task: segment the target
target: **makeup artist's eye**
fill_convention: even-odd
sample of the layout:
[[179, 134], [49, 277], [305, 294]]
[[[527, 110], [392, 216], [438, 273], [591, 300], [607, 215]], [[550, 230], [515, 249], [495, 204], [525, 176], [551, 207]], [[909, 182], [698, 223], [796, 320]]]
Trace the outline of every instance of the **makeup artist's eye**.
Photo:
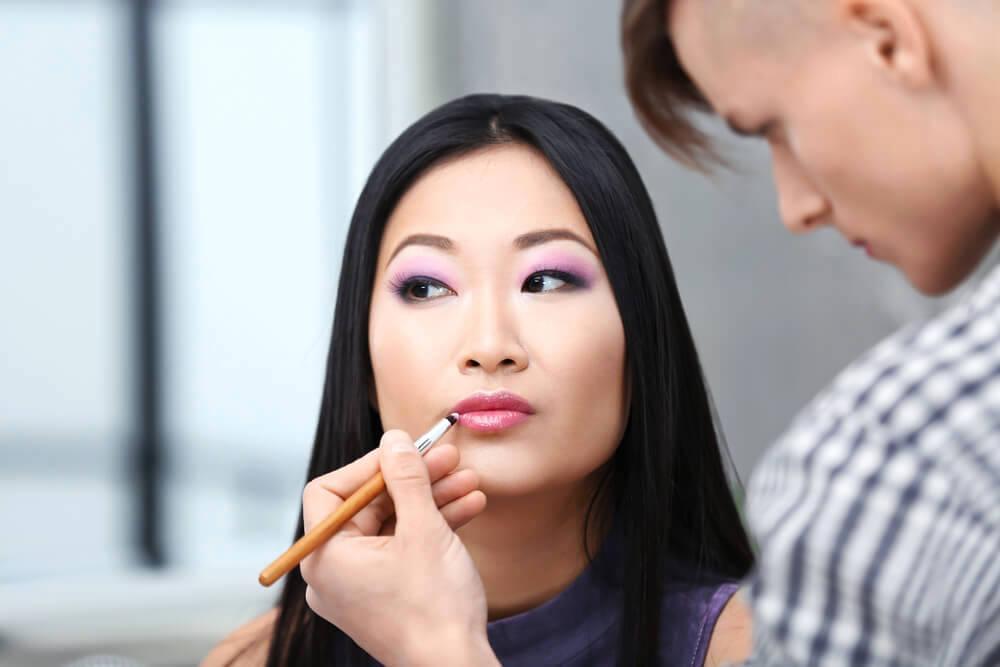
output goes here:
[[416, 276], [393, 284], [393, 290], [406, 302], [426, 302], [455, 292], [435, 279], [420, 276]]
[[525, 281], [522, 287], [522, 291], [534, 293], [548, 292], [575, 288], [583, 285], [583, 281], [574, 275], [563, 271], [553, 270], [546, 270], [537, 272], [528, 277]]

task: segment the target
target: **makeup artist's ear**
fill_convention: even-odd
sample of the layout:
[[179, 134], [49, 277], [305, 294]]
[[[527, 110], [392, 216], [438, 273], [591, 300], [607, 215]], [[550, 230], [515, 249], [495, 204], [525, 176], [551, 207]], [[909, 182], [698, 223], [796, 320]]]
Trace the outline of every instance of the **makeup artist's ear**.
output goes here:
[[914, 7], [911, 0], [838, 0], [838, 19], [851, 31], [871, 63], [893, 79], [908, 87], [923, 88], [935, 82], [932, 48], [927, 30], [921, 15]]

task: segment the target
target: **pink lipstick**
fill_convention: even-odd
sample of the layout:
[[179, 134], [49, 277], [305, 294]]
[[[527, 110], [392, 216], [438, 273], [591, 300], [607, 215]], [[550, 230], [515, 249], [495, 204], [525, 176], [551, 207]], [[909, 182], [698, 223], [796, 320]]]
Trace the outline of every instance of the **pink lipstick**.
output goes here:
[[463, 427], [482, 432], [498, 432], [520, 424], [535, 412], [528, 401], [513, 393], [504, 391], [490, 393], [480, 392], [467, 397], [455, 405], [451, 411], [460, 414], [459, 423]]

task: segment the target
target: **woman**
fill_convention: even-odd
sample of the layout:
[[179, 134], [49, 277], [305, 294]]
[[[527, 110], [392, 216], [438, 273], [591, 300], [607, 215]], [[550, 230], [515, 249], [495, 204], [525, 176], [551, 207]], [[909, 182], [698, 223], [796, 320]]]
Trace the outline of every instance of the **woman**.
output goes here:
[[[440, 444], [427, 455], [437, 502], [445, 512], [464, 502], [460, 536], [482, 579], [488, 607], [490, 644], [502, 664], [693, 665], [743, 658], [749, 650], [749, 619], [733, 591], [752, 565], [752, 553], [729, 488], [708, 394], [653, 207], [636, 169], [617, 140], [595, 119], [574, 107], [532, 98], [477, 94], [443, 105], [411, 126], [384, 152], [359, 199], [346, 244], [319, 424], [308, 475], [314, 480], [375, 450], [383, 429], [400, 428], [415, 435], [456, 406], [464, 417], [447, 438], [461, 454], [460, 469], [454, 448]], [[206, 663], [289, 665], [371, 665], [372, 658], [310, 608], [301, 570], [289, 573], [277, 609], [220, 645]], [[392, 531], [391, 504], [383, 498], [383, 530]]]

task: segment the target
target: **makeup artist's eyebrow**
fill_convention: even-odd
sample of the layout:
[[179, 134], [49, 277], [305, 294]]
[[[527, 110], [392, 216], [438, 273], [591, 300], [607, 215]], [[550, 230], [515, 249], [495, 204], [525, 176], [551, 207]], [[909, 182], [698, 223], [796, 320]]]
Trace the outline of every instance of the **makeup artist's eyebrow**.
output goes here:
[[404, 248], [411, 245], [421, 245], [433, 247], [449, 253], [454, 252], [454, 243], [448, 238], [443, 236], [428, 234], [413, 234], [403, 239], [396, 247], [390, 256], [390, 261]]
[[567, 229], [547, 229], [528, 233], [517, 237], [514, 241], [514, 245], [518, 250], [522, 250], [555, 240], [570, 240], [579, 243], [596, 255], [598, 254], [596, 250], [591, 247], [590, 244], [577, 234]]

